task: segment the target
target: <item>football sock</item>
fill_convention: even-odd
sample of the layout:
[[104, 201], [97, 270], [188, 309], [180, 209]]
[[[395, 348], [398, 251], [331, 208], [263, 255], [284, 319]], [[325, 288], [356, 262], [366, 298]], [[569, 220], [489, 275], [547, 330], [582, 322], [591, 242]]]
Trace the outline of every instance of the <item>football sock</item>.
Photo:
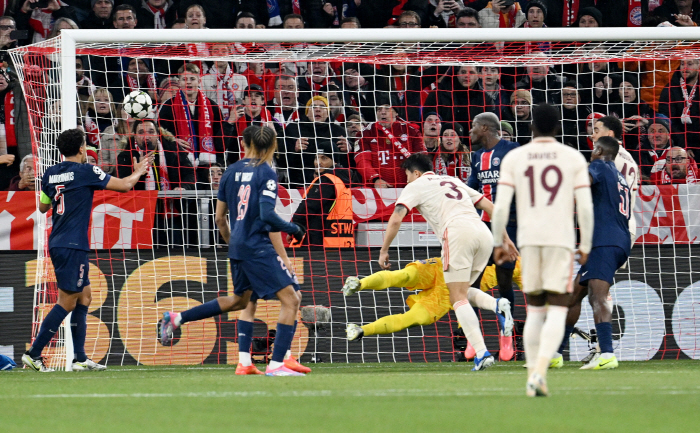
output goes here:
[[470, 304], [479, 308], [480, 309], [487, 310], [495, 312], [497, 305], [497, 299], [496, 299], [480, 290], [470, 286], [467, 293], [467, 297]]
[[417, 282], [417, 270], [416, 266], [408, 266], [410, 267], [395, 271], [381, 271], [361, 279], [361, 290], [382, 290], [391, 287], [414, 287]]
[[557, 353], [562, 354], [568, 348], [569, 344], [569, 340], [571, 335], [574, 331], [574, 326], [566, 325], [565, 327], [565, 331], [563, 339]]
[[364, 336], [383, 334], [390, 334], [413, 326], [422, 325], [428, 325], [435, 322], [434, 317], [423, 305], [416, 303], [406, 313], [387, 316], [383, 317], [376, 321], [362, 326], [364, 332]]
[[278, 323], [275, 338], [272, 356], [272, 361], [282, 363], [284, 360], [284, 356], [291, 346], [294, 335], [294, 326]]
[[84, 347], [85, 345], [86, 332], [87, 328], [86, 318], [88, 310], [87, 306], [78, 303], [72, 313], [70, 321], [74, 352], [74, 361], [83, 362], [87, 360], [87, 358]]
[[[291, 349], [290, 347], [285, 354], [284, 358], [285, 360], [290, 358], [292, 356]], [[298, 321], [295, 320], [294, 325], [293, 332], [295, 336], [296, 332]]]
[[482, 358], [486, 351], [486, 347], [484, 341], [479, 325], [479, 321], [475, 313], [468, 300], [464, 299], [455, 303], [453, 307], [459, 323], [461, 326], [468, 341], [474, 349], [477, 357]]
[[547, 309], [545, 321], [541, 329], [538, 358], [536, 368], [536, 372], [545, 378], [551, 360], [553, 357], [562, 340], [565, 330], [565, 324], [568, 311], [568, 307], [550, 305]]
[[41, 325], [39, 332], [28, 353], [32, 358], [36, 358], [40, 357], [43, 350], [58, 330], [68, 313], [62, 306], [56, 304], [47, 315]]
[[613, 353], [612, 336], [612, 324], [609, 322], [602, 322], [595, 325], [598, 340], [601, 353]]
[[238, 331], [239, 362], [246, 367], [252, 365], [251, 352], [253, 333], [253, 323], [251, 322], [240, 320], [237, 321]]
[[511, 304], [511, 311], [513, 312], [515, 308], [515, 303], [513, 285], [513, 269], [506, 269], [496, 265], [495, 269], [497, 278], [499, 295], [509, 300]]
[[528, 368], [528, 376], [534, 371], [538, 355], [540, 343], [541, 332], [546, 316], [546, 307], [542, 306], [531, 306], [527, 306], [527, 315], [523, 331], [523, 341], [526, 360], [526, 364]]
[[201, 320], [207, 318], [219, 315], [223, 312], [222, 311], [217, 299], [205, 303], [180, 313], [179, 317], [180, 321], [180, 325], [176, 324], [178, 326], [188, 322]]

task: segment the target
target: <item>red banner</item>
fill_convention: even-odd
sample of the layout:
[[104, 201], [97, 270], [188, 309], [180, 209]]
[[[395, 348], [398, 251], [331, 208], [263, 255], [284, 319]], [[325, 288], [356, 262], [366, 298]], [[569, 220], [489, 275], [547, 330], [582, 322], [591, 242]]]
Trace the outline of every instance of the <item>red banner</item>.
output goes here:
[[[152, 231], [158, 191], [134, 191], [127, 193], [119, 193], [108, 191], [97, 191], [94, 195], [92, 216], [89, 236], [91, 249], [121, 249], [152, 248]], [[31, 250], [37, 248], [39, 232], [38, 227], [39, 213], [36, 207], [36, 196], [34, 192], [0, 192], [0, 250]]]

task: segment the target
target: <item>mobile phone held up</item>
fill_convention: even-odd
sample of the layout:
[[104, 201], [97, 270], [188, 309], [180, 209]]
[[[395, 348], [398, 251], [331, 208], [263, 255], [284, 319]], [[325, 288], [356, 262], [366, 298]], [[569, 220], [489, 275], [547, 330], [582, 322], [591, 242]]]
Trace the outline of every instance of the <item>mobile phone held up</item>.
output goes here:
[[51, 0], [37, 0], [39, 1], [33, 3], [31, 2], [30, 1], [29, 6], [31, 9], [42, 8], [47, 8], [50, 1]]

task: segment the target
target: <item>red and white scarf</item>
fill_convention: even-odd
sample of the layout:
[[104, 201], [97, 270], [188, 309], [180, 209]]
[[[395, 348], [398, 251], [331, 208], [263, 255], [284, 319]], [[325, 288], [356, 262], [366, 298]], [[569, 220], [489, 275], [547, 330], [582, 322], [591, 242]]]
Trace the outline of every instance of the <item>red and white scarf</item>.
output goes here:
[[[156, 190], [167, 191], [171, 190], [165, 154], [161, 141], [157, 140], [158, 160], [158, 172], [155, 171], [155, 160], [152, 166], [150, 166], [146, 174], [145, 185], [145, 190]], [[138, 153], [145, 154], [144, 150]]]
[[300, 1], [298, 0], [292, 0], [292, 9], [294, 14], [302, 15], [300, 14], [302, 14], [300, 6]]
[[218, 69], [215, 65], [213, 69], [216, 75], [217, 81], [217, 96], [218, 102], [227, 121], [232, 109], [235, 104], [235, 100], [231, 84], [234, 74], [233, 70], [228, 63], [224, 74], [219, 73]]
[[88, 95], [92, 95], [96, 89], [96, 87], [92, 81], [91, 79], [84, 75], [83, 76], [76, 84], [79, 89], [82, 88], [86, 88], [88, 93]]
[[150, 11], [154, 14], [154, 29], [166, 29], [165, 14], [171, 4], [167, 1], [163, 8], [156, 8], [152, 6], [145, 0], [143, 0], [143, 4], [147, 6]]
[[8, 91], [5, 96], [4, 100], [5, 116], [5, 126], [6, 144], [8, 149], [17, 147], [16, 135], [15, 134], [15, 104], [14, 95], [12, 91]]
[[575, 23], [578, 17], [578, 11], [579, 7], [578, 0], [563, 0], [563, 6], [562, 27], [566, 27], [571, 26]]
[[681, 119], [682, 124], [692, 124], [692, 120], [690, 116], [690, 112], [692, 101], [695, 95], [697, 88], [697, 79], [691, 90], [690, 94], [688, 93], [687, 88], [685, 81], [682, 76], [680, 79], [680, 85], [683, 96], [685, 100], [685, 104], [682, 112]]
[[290, 124], [299, 121], [299, 117], [298, 110], [294, 110], [290, 116], [286, 120], [281, 106], [275, 106], [274, 113], [272, 117], [284, 130]]
[[[469, 165], [465, 164], [462, 158], [462, 153], [443, 153], [440, 151], [435, 155], [434, 162], [434, 170], [435, 174], [457, 177], [466, 183], [468, 179], [472, 168]], [[449, 162], [445, 162], [443, 155], [453, 158]]]
[[640, 27], [642, 23], [642, 0], [629, 0], [628, 6], [627, 17], [627, 27]]
[[[215, 162], [216, 158], [214, 145], [213, 128], [213, 109], [209, 100], [200, 89], [198, 90], [197, 99], [195, 103], [198, 114], [198, 118], [193, 120], [193, 115], [189, 108], [189, 103], [185, 97], [184, 93], [181, 89], [172, 99], [175, 128], [176, 136], [187, 141], [192, 147], [196, 153], [192, 156], [197, 160], [202, 160], [208, 162]], [[194, 122], [197, 122], [197, 138], [195, 138]]]
[[399, 140], [386, 128], [378, 122], [376, 124], [378, 129], [383, 132], [386, 136], [403, 156], [407, 158], [411, 155], [411, 152], [403, 146]]
[[[90, 114], [86, 114], [84, 120], [84, 126], [86, 131], [87, 139], [91, 146], [95, 147], [99, 149], [100, 147], [100, 132], [99, 126], [96, 120], [91, 117]], [[112, 125], [116, 130], [118, 123], [116, 119], [112, 120]]]
[[519, 3], [515, 2], [512, 8], [509, 12], [505, 13], [498, 13], [499, 17], [499, 28], [514, 28], [516, 25], [517, 12], [520, 11], [520, 7]]
[[394, 25], [398, 22], [398, 18], [403, 11], [403, 7], [404, 7], [408, 0], [399, 0], [399, 3], [393, 8], [392, 13], [392, 17], [388, 20], [387, 25]]
[[[131, 76], [129, 73], [126, 73], [126, 78], [130, 91], [140, 90], [141, 87], [139, 81]], [[147, 77], [147, 84], [148, 88], [147, 90], [151, 91], [155, 94], [157, 94], [157, 87], [156, 80], [154, 74], [149, 73]]]

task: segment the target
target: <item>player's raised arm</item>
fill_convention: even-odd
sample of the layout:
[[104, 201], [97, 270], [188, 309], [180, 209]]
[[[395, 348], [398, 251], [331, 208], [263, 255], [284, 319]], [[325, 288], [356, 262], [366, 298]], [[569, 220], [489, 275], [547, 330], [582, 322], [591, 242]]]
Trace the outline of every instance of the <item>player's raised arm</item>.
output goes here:
[[384, 269], [389, 269], [391, 265], [389, 261], [389, 257], [388, 250], [397, 234], [401, 226], [403, 218], [408, 214], [408, 210], [403, 204], [396, 204], [394, 211], [392, 214], [388, 223], [384, 238], [384, 242], [380, 251], [380, 255], [378, 260], [381, 268]]
[[140, 162], [136, 163], [134, 172], [126, 178], [121, 178], [111, 177], [105, 189], [120, 192], [126, 192], [130, 191], [147, 171], [150, 165], [153, 163], [154, 153], [152, 152], [144, 157]]

